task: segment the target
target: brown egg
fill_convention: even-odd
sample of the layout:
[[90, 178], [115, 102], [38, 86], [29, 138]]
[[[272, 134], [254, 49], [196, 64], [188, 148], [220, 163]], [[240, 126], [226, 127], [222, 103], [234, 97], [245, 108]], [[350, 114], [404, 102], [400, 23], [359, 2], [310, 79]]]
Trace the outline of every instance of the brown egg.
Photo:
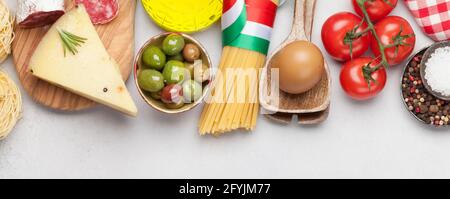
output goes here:
[[320, 81], [325, 70], [324, 65], [324, 58], [319, 48], [312, 43], [307, 41], [296, 41], [291, 43], [278, 52], [273, 58], [270, 64], [272, 69], [279, 68], [279, 86], [282, 91], [293, 94], [300, 94], [310, 90], [316, 86]]

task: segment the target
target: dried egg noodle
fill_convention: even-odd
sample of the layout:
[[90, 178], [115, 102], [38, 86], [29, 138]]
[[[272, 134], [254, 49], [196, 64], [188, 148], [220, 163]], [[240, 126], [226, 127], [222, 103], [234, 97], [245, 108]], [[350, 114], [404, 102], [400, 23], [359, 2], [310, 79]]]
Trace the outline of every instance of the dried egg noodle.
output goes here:
[[5, 72], [0, 71], [0, 140], [4, 139], [11, 131], [14, 127], [21, 116], [22, 112], [22, 101], [20, 92], [18, 88], [14, 82], [9, 78]]
[[14, 38], [13, 26], [14, 18], [11, 14], [7, 6], [3, 0], [1, 0], [0, 3], [0, 63], [4, 61], [8, 56], [11, 52], [11, 44]]

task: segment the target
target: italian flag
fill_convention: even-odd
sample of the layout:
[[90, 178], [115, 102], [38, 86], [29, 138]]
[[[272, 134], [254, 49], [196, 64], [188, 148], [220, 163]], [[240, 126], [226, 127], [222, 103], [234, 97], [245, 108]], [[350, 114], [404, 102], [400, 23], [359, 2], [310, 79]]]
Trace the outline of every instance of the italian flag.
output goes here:
[[269, 46], [274, 22], [276, 14], [277, 6], [272, 0], [224, 0], [223, 5], [222, 27], [223, 43], [224, 46], [231, 46], [259, 52], [263, 54], [267, 54]]

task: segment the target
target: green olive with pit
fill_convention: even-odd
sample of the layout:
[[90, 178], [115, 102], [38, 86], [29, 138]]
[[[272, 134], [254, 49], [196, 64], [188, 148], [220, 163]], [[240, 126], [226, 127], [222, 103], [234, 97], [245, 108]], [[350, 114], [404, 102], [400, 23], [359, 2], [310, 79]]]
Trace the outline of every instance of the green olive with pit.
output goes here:
[[185, 46], [185, 42], [183, 37], [181, 35], [177, 34], [170, 34], [163, 40], [162, 49], [166, 55], [173, 56], [182, 52]]
[[161, 49], [155, 46], [148, 46], [144, 51], [142, 55], [142, 61], [144, 65], [151, 68], [151, 69], [160, 70], [163, 68], [166, 63], [166, 56], [162, 51]]
[[138, 76], [138, 83], [140, 88], [148, 92], [157, 92], [161, 91], [164, 87], [165, 86], [164, 82], [164, 78], [162, 74], [158, 71], [151, 69], [147, 69], [140, 71], [140, 72]]
[[186, 74], [187, 76], [187, 71], [185, 67], [183, 62], [177, 61], [172, 60], [172, 61], [167, 62], [163, 70], [163, 75], [165, 83], [170, 84], [177, 84], [183, 82], [185, 79]]

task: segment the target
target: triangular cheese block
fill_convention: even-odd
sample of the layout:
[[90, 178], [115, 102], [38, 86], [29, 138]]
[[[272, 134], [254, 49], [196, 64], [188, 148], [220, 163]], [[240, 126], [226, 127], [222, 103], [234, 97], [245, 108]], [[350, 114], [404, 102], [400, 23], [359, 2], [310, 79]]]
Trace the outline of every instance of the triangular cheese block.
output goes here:
[[[97, 102], [106, 105], [129, 115], [133, 116], [137, 116], [137, 109], [132, 99], [120, 74], [119, 67], [117, 63], [107, 52], [84, 7], [80, 5], [64, 15], [52, 26], [43, 38], [34, 53], [30, 61], [29, 70], [37, 77], [64, 88], [70, 91]], [[74, 55], [69, 51], [64, 51], [63, 41], [60, 36], [60, 31], [65, 31], [72, 34], [86, 39], [86, 41], [76, 48], [78, 52]]]

